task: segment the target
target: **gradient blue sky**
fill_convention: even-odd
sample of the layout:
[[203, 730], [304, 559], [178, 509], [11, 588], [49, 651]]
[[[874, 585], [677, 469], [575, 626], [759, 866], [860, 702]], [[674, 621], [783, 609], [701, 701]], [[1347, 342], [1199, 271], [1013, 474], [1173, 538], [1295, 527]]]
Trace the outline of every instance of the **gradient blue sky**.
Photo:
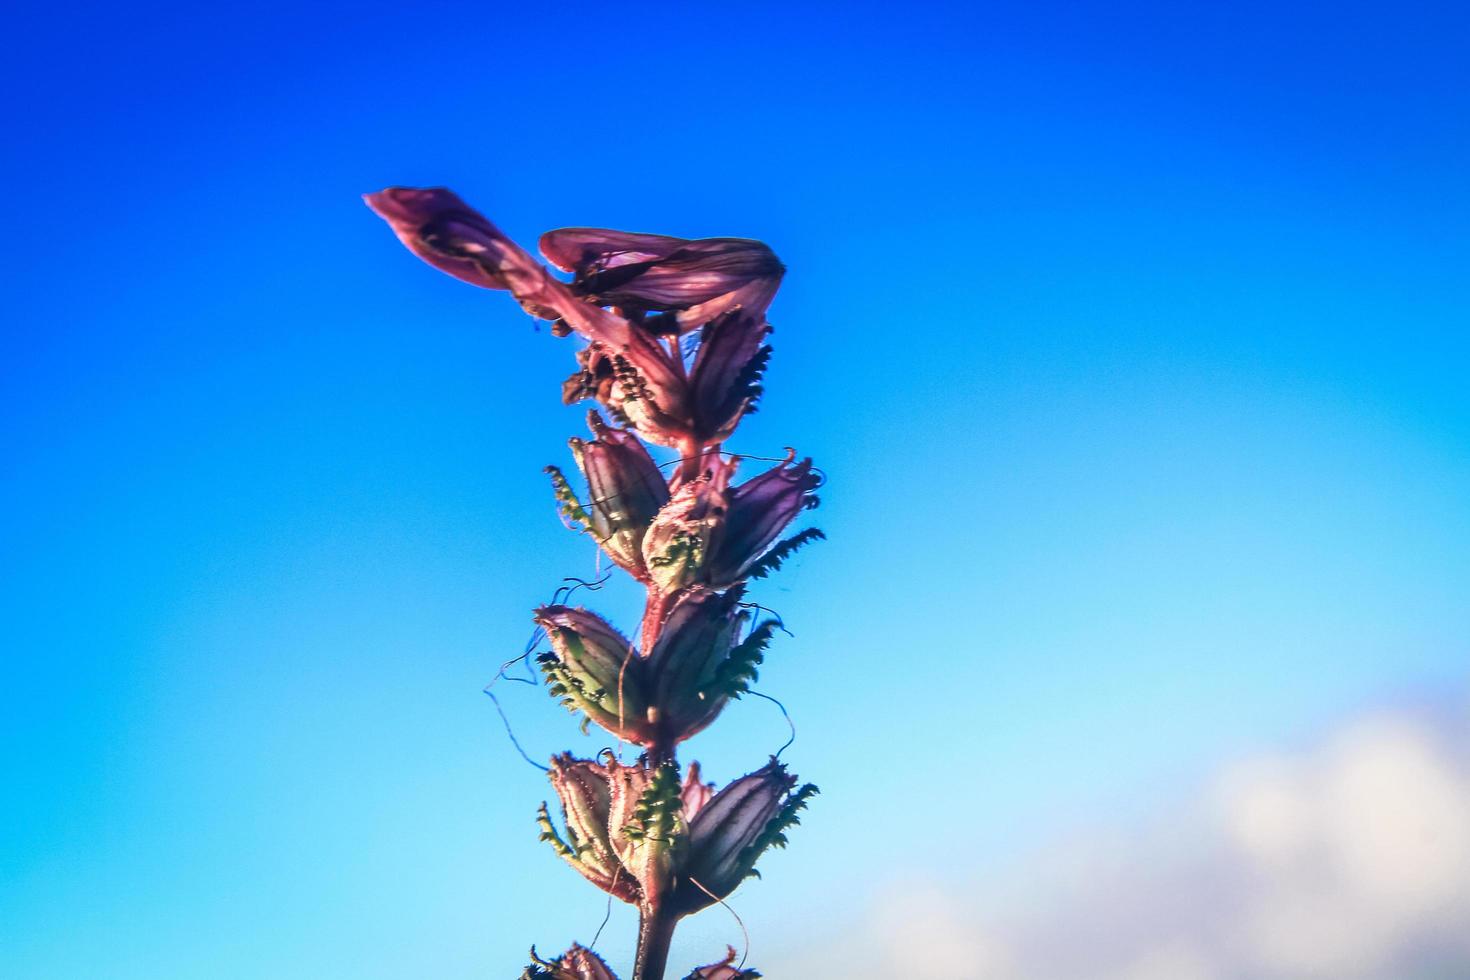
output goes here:
[[[583, 412], [557, 401], [574, 347], [535, 328], [508, 299], [458, 284], [411, 259], [358, 198], [387, 184], [450, 184], [522, 241], [569, 223], [768, 240], [787, 263], [766, 402], [732, 447], [752, 454], [811, 453], [831, 476], [818, 522], [831, 536], [758, 591], [797, 633], [775, 646], [761, 689], [785, 699], [801, 730], [786, 759], [825, 789], [805, 825], [735, 901], [762, 952], [848, 920], [887, 882], [912, 874], [966, 881], [1096, 812], [1147, 808], [1219, 759], [1295, 738], [1383, 699], [1461, 687], [1470, 658], [1470, 300], [1470, 59], [1460, 5], [1236, 4], [1209, 12], [1160, 3], [1013, 5], [399, 5], [396, 9], [267, 3], [93, 8], [24, 4], [0, 41], [7, 200], [0, 407], [0, 954], [7, 978], [513, 977], [533, 941], [546, 951], [592, 937], [603, 900], [534, 840], [544, 779], [513, 752], [481, 687], [527, 640], [530, 608], [595, 561], [589, 542], [560, 530], [540, 467], [561, 462]], [[773, 706], [748, 700], [692, 745], [715, 779], [756, 767], [786, 736]], [[543, 693], [514, 687], [505, 705], [532, 752], [597, 749]], [[675, 957], [689, 964], [740, 934], [718, 909], [689, 922]], [[625, 958], [633, 920], [620, 909], [600, 947]], [[597, 603], [626, 618], [632, 593], [618, 588]]]

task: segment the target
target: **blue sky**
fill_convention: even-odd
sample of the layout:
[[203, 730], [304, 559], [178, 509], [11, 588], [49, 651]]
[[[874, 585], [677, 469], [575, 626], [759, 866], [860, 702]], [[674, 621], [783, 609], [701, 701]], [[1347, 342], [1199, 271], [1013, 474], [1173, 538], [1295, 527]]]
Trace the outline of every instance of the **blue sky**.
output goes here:
[[[1450, 5], [964, 5], [834, 5], [331, 8], [268, 4], [21, 9], [4, 44], [7, 209], [5, 355], [0, 364], [0, 941], [9, 977], [513, 977], [531, 943], [553, 950], [596, 931], [603, 901], [534, 840], [544, 779], [513, 752], [481, 687], [527, 640], [530, 609], [595, 562], [590, 543], [559, 529], [540, 467], [563, 463], [582, 414], [557, 400], [574, 346], [536, 329], [507, 298], [459, 285], [408, 257], [358, 197], [388, 184], [449, 184], [523, 242], [562, 224], [763, 238], [786, 260], [766, 401], [731, 448], [762, 456], [795, 445], [830, 474], [817, 522], [830, 534], [758, 593], [796, 632], [774, 648], [761, 689], [786, 701], [801, 734], [784, 758], [824, 790], [805, 825], [733, 903], [752, 929], [754, 966], [821, 928], [855, 922], [892, 881], [919, 878], [961, 888], [1104, 813], [1147, 813], [1238, 756], [1300, 741], [1381, 704], [1460, 697], [1470, 656], [1470, 434], [1464, 272], [1470, 251], [1470, 74], [1464, 14]], [[690, 746], [716, 779], [757, 767], [786, 737], [774, 707], [752, 699]], [[521, 740], [535, 753], [597, 749], [543, 693], [515, 688], [505, 701]], [[675, 957], [692, 964], [740, 934], [718, 909], [687, 923]], [[624, 960], [632, 918], [618, 910], [599, 947]], [[627, 620], [634, 595], [614, 586], [595, 605]]]

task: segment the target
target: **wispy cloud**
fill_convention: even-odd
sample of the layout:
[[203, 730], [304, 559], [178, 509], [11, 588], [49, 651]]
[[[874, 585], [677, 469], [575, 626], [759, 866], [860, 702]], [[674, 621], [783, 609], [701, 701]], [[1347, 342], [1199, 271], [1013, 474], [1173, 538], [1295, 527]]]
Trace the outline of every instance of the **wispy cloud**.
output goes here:
[[887, 888], [854, 940], [766, 964], [771, 975], [986, 980], [1437, 980], [1470, 976], [1470, 727], [1463, 717], [1423, 710], [1370, 713], [1346, 723], [1307, 749], [1266, 753], [1221, 768], [1192, 796], [1123, 829], [1056, 842], [1009, 875], [960, 887], [921, 882]]

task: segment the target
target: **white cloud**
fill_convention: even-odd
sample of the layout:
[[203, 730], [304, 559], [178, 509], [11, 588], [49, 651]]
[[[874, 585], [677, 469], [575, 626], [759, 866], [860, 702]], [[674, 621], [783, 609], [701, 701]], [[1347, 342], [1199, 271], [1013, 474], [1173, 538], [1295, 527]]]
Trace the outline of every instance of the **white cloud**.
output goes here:
[[1145, 953], [1137, 960], [1117, 974], [1117, 980], [1220, 980], [1220, 975], [1207, 956], [1185, 942], [1163, 946]]
[[1011, 980], [1014, 976], [1008, 953], [998, 939], [979, 930], [965, 908], [948, 893], [929, 883], [898, 884], [886, 890], [857, 934], [838, 941], [808, 944], [778, 963], [763, 963], [762, 968], [770, 977], [941, 978], [948, 980]]
[[1440, 734], [1418, 720], [1382, 718], [1359, 723], [1307, 760], [1274, 760], [1239, 768], [1223, 779], [1220, 806], [1228, 844], [1260, 879], [1240, 922], [1238, 946], [1255, 954], [1256, 965], [1268, 976], [1404, 976], [1399, 960], [1446, 929], [1463, 928], [1470, 910], [1470, 776]]
[[992, 878], [946, 891], [933, 882], [888, 887], [855, 937], [845, 937], [841, 962], [832, 960], [828, 943], [796, 960], [766, 962], [768, 975], [977, 980], [1442, 980], [1470, 973], [1470, 727], [1427, 714], [1366, 716], [1330, 735], [1311, 751], [1267, 754], [1226, 767], [1196, 796], [1124, 832], [1057, 843], [1004, 879]]

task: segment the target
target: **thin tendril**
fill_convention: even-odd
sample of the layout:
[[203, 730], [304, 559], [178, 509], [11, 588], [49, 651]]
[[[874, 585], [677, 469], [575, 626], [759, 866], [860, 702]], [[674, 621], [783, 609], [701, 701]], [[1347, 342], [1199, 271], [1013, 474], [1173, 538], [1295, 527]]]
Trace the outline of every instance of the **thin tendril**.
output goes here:
[[501, 705], [499, 700], [488, 685], [484, 690], [485, 694], [490, 697], [504, 725], [507, 734], [514, 747], [527, 762], [543, 772], [549, 772], [549, 767], [537, 762], [528, 755], [517, 739], [510, 723]]
[[[718, 454], [732, 460], [746, 460], [765, 461], [782, 463], [789, 462], [795, 457], [795, 451], [791, 449], [791, 456], [773, 457], [747, 454], [733, 453], [722, 450]], [[657, 465], [662, 469], [681, 464], [689, 460], [703, 458], [704, 454], [696, 456], [679, 456]], [[827, 476], [824, 470], [814, 465], [809, 469], [819, 479], [818, 488], [827, 484]]]
[[783, 703], [774, 697], [750, 689], [749, 694], [772, 702], [778, 707], [786, 721], [790, 730], [789, 739], [775, 752], [775, 758], [779, 759], [782, 753], [795, 742], [797, 733], [796, 727]]
[[687, 879], [707, 895], [729, 911], [741, 929], [744, 947], [741, 958], [737, 966], [737, 970], [743, 969], [748, 956], [750, 944], [749, 933], [738, 913], [724, 900], [715, 895], [695, 878], [690, 875]]
[[568, 576], [563, 578], [563, 582], [576, 583], [559, 587], [553, 595], [551, 605], [565, 604], [578, 589], [585, 588], [591, 591], [599, 591], [604, 587], [611, 577], [612, 573], [610, 570], [600, 577], [590, 582], [575, 576]]
[[[605, 914], [591, 941], [587, 947], [589, 951], [593, 951], [603, 930], [610, 920], [613, 900], [613, 893], [608, 890]], [[611, 886], [615, 887], [622, 869], [620, 865], [614, 869]]]
[[776, 628], [785, 633], [788, 637], [795, 638], [795, 634], [787, 628], [781, 615], [772, 609], [758, 603], [752, 602], [742, 602], [738, 604], [741, 608], [756, 609], [769, 615], [774, 618]]

